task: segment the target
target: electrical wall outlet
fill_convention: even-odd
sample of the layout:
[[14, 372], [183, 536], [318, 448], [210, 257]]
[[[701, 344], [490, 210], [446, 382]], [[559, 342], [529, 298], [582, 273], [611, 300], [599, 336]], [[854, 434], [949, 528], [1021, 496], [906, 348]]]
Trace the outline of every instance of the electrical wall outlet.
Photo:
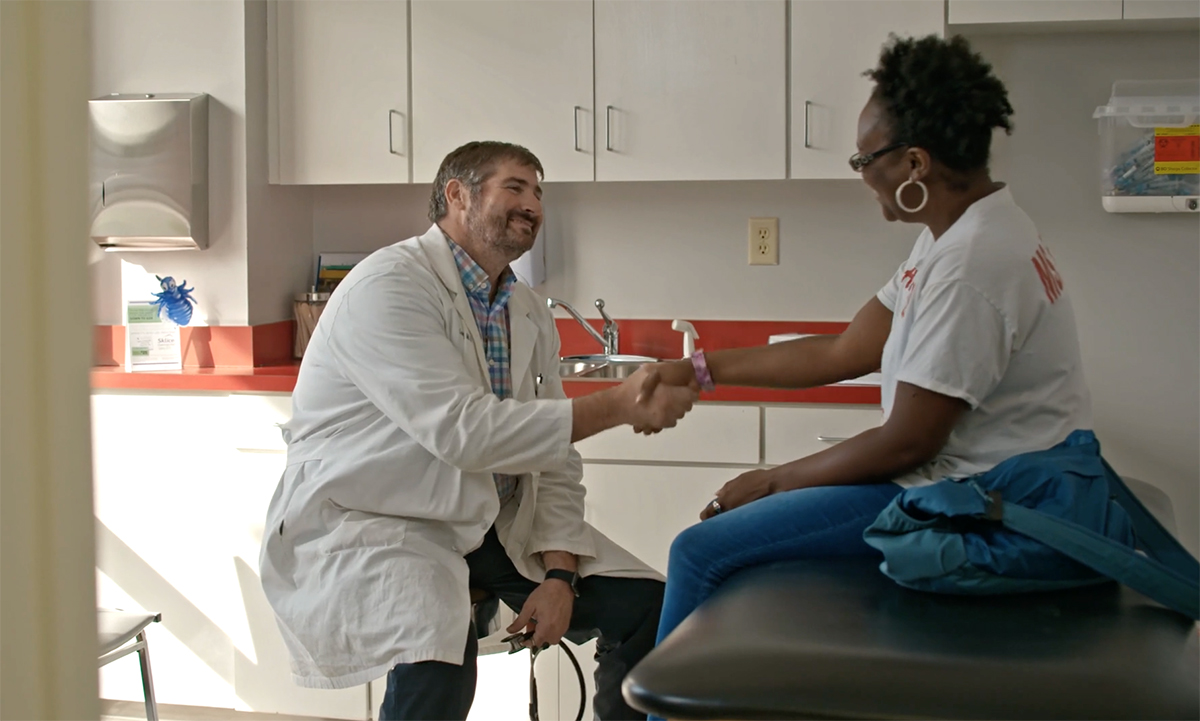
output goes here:
[[779, 247], [778, 218], [749, 218], [749, 265], [779, 265]]

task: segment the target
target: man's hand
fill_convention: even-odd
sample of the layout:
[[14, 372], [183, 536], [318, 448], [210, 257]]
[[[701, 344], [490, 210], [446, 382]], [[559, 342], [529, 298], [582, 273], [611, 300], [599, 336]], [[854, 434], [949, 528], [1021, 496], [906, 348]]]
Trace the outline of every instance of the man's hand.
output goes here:
[[[771, 470], [757, 469], [746, 472], [726, 483], [716, 494], [716, 499], [719, 503], [723, 513], [777, 492], [772, 483]], [[716, 515], [711, 505], [706, 505], [700, 516], [701, 520], [706, 520]]]
[[674, 427], [677, 423], [692, 407], [698, 396], [698, 388], [690, 386], [662, 386], [656, 381], [649, 384], [652, 390], [650, 394], [643, 393], [648, 377], [657, 374], [656, 368], [659, 363], [641, 367], [617, 389], [622, 399], [621, 404], [625, 414], [624, 421], [638, 430], [648, 430], [656, 432], [661, 429]]
[[[613, 427], [627, 424], [642, 432], [656, 432], [664, 428], [674, 427], [698, 399], [698, 388], [695, 384], [679, 386], [660, 383], [659, 379], [647, 383], [647, 376], [659, 374], [654, 370], [659, 364], [642, 365], [619, 386], [572, 399], [571, 442], [576, 442]], [[644, 387], [650, 387], [650, 393], [643, 392]]]
[[659, 384], [671, 386], [689, 386], [699, 389], [695, 376], [694, 367], [689, 359], [675, 361], [661, 362], [644, 366], [649, 372], [643, 382], [640, 396], [649, 397]]
[[561, 580], [548, 579], [536, 588], [527, 599], [518, 617], [507, 629], [507, 633], [532, 632], [533, 636], [525, 645], [532, 648], [544, 648], [558, 643], [569, 627], [573, 609], [574, 594], [569, 584]]
[[[643, 365], [625, 384], [637, 388], [635, 404], [651, 414], [631, 423], [634, 432], [649, 435], [674, 426], [698, 399], [699, 387], [690, 360]], [[654, 414], [663, 407], [667, 408], [665, 416], [670, 422], [653, 422]], [[670, 418], [674, 411], [679, 413], [674, 418]], [[686, 388], [687, 394], [681, 393]]]

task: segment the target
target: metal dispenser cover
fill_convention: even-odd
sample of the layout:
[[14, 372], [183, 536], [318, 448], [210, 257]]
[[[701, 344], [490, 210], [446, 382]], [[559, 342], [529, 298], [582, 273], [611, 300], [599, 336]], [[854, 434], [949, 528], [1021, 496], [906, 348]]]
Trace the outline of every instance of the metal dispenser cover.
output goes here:
[[208, 245], [208, 94], [165, 93], [161, 94], [115, 94], [89, 100], [91, 238], [99, 245], [109, 251], [205, 249]]

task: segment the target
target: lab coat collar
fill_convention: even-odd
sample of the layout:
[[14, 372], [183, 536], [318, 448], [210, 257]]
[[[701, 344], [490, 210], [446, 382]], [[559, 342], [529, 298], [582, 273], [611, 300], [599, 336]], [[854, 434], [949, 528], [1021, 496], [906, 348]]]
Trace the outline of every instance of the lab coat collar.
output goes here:
[[[531, 290], [522, 283], [518, 281], [509, 300], [510, 350], [510, 359], [514, 397], [519, 398], [531, 362], [538, 329], [531, 315], [537, 309], [536, 298]], [[473, 328], [476, 322], [456, 263], [446, 237], [436, 222], [425, 234], [417, 238], [417, 243], [429, 259], [437, 276], [451, 294], [455, 308], [464, 322]], [[484, 378], [488, 378], [486, 353], [479, 334], [473, 334], [477, 358], [481, 366]]]

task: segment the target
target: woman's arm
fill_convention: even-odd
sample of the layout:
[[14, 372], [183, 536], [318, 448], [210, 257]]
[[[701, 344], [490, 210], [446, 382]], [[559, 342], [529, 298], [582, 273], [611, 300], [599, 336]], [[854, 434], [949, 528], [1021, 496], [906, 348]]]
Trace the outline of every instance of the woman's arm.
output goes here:
[[[965, 401], [902, 382], [897, 387], [895, 402], [890, 416], [883, 426], [869, 430], [820, 452], [772, 469], [750, 471], [730, 481], [715, 495], [723, 510], [734, 508], [770, 494], [807, 487], [880, 483], [892, 480], [932, 460], [945, 445], [956, 423], [969, 406]], [[701, 518], [713, 515], [707, 506]]]
[[[776, 388], [805, 388], [829, 384], [861, 376], [879, 369], [884, 345], [890, 332], [892, 313], [874, 296], [856, 315], [846, 330], [839, 335], [809, 337], [772, 345], [705, 352], [706, 362], [716, 384]], [[659, 382], [668, 385], [684, 385], [696, 381], [691, 361], [681, 360], [668, 363], [657, 364], [643, 387], [642, 395], [648, 397]]]

